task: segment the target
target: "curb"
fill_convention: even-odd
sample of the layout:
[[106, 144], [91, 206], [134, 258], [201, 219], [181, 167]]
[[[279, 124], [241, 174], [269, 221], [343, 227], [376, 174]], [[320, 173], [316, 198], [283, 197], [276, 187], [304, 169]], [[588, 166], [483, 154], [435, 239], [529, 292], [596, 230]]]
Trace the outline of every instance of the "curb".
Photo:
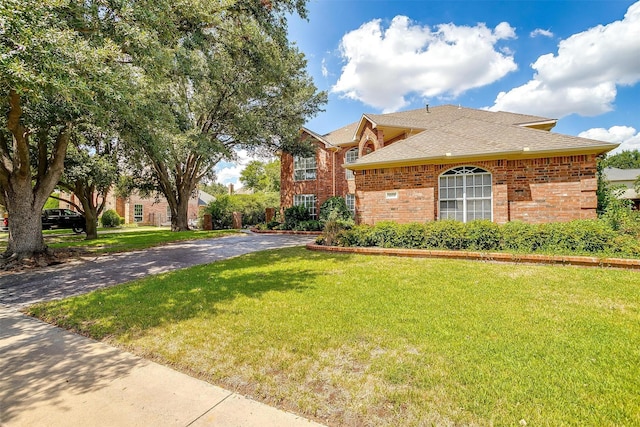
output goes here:
[[442, 250], [408, 249], [369, 247], [348, 247], [324, 246], [311, 243], [306, 245], [307, 250], [332, 252], [396, 256], [420, 258], [439, 258], [505, 262], [520, 263], [553, 264], [632, 269], [640, 270], [640, 259], [606, 258], [583, 256], [563, 256], [528, 254], [518, 254], [491, 252], [454, 251]]

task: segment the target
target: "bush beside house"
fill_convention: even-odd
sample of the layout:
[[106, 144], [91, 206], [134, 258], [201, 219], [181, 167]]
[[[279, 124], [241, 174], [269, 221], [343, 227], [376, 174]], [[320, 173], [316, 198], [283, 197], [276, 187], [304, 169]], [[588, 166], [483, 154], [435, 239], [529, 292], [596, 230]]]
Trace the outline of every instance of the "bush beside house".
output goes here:
[[640, 212], [631, 211], [624, 226], [617, 230], [606, 220], [576, 220], [565, 223], [555, 223], [533, 224], [515, 221], [500, 225], [484, 220], [478, 220], [465, 223], [453, 220], [446, 220], [423, 223], [398, 224], [393, 222], [379, 222], [375, 226], [361, 225], [342, 230], [330, 237], [326, 233], [317, 240], [318, 244], [333, 244], [346, 247], [369, 247], [489, 251], [502, 251], [522, 253], [611, 255], [640, 258]]

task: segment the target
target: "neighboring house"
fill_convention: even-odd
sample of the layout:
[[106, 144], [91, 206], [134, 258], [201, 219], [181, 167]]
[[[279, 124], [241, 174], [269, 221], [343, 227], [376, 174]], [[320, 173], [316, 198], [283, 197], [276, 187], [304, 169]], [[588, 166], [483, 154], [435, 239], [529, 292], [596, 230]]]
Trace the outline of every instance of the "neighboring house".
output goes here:
[[605, 178], [609, 183], [612, 188], [624, 188], [617, 197], [625, 199], [631, 200], [635, 209], [640, 211], [640, 195], [635, 189], [635, 183], [638, 178], [640, 178], [640, 169], [629, 169], [605, 168], [603, 172]]
[[516, 220], [534, 223], [596, 218], [597, 196], [596, 158], [615, 148], [617, 144], [552, 133], [557, 120], [534, 116], [503, 112], [493, 112], [447, 105], [388, 114], [365, 114], [358, 121], [322, 136], [303, 127], [300, 137], [314, 143], [317, 148], [315, 156], [303, 158], [284, 153], [281, 157], [281, 208], [304, 204], [315, 217], [322, 203], [331, 196], [344, 197], [359, 223], [373, 224], [386, 219], [402, 223], [451, 218], [465, 222], [482, 218], [499, 223]]
[[[141, 225], [170, 225], [171, 221], [171, 211], [168, 203], [164, 197], [154, 197], [156, 196], [143, 197], [134, 191], [128, 198], [119, 198], [109, 193], [105, 206], [105, 210], [112, 209], [125, 219], [125, 224], [138, 223]], [[188, 220], [192, 222], [196, 221], [198, 217], [199, 211], [216, 198], [201, 190], [197, 190], [195, 194], [190, 198], [188, 208]], [[74, 195], [63, 194], [61, 197], [70, 200], [79, 205], [81, 204]], [[68, 203], [61, 201], [60, 207], [76, 210], [73, 206]]]

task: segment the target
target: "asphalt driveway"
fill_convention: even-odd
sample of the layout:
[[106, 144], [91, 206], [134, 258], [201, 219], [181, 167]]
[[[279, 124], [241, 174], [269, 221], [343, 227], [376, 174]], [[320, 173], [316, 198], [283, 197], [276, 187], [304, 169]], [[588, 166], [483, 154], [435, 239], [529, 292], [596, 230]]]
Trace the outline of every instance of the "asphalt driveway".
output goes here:
[[302, 235], [260, 234], [247, 232], [242, 234], [218, 238], [174, 243], [159, 247], [139, 251], [82, 258], [81, 260], [42, 269], [0, 273], [0, 303], [15, 308], [21, 308], [37, 302], [63, 298], [90, 292], [96, 289], [111, 286], [147, 276], [196, 265], [203, 264], [262, 250], [304, 245], [314, 240], [314, 236]]

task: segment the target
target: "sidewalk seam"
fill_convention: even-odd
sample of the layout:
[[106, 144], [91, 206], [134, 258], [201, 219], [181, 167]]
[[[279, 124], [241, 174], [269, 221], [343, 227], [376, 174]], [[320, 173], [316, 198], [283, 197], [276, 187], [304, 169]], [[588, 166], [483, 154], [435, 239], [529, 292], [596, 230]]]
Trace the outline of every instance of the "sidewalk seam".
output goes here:
[[236, 394], [232, 392], [229, 393], [229, 394], [210, 408], [205, 411], [200, 415], [187, 424], [185, 427], [188, 427], [192, 425], [201, 418], [221, 404], [234, 394]]

